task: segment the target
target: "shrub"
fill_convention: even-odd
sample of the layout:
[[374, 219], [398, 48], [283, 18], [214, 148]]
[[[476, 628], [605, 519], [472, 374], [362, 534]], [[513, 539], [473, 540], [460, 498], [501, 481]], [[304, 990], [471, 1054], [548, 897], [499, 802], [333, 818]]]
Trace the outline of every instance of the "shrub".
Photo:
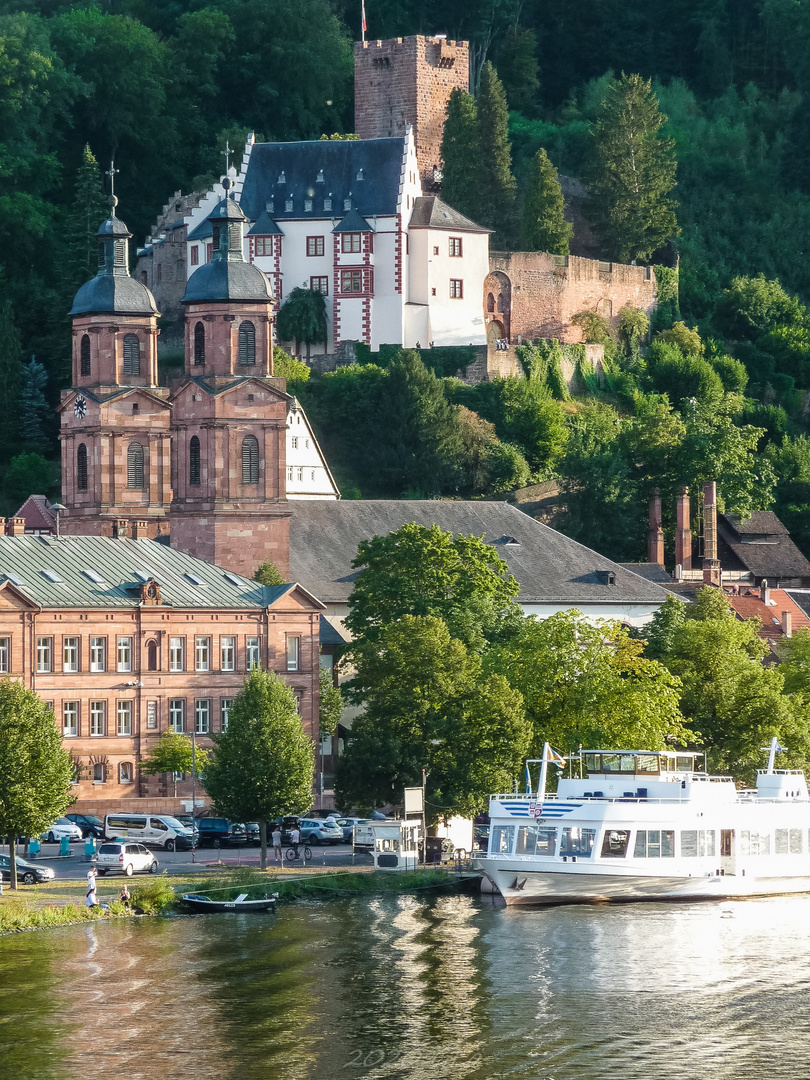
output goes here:
[[145, 914], [155, 914], [167, 910], [175, 903], [175, 894], [174, 889], [164, 874], [156, 877], [145, 878], [131, 890], [131, 905], [137, 912]]

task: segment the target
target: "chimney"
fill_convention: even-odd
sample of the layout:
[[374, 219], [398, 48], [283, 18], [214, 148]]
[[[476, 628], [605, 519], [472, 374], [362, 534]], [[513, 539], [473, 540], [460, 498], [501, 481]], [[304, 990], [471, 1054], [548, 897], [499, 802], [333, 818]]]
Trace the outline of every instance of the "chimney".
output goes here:
[[760, 591], [761, 602], [766, 605], [770, 605], [770, 590], [769, 590], [767, 578], [763, 578], [761, 582]]
[[718, 557], [717, 524], [716, 483], [712, 481], [704, 484], [704, 541], [703, 578], [704, 584], [720, 587], [721, 583], [721, 569]]
[[664, 566], [664, 536], [662, 528], [662, 516], [660, 490], [656, 487], [652, 493], [649, 504], [648, 562]]
[[128, 537], [129, 533], [129, 523], [127, 519], [118, 519], [114, 524], [114, 536], [119, 539]]
[[6, 535], [15, 537], [24, 535], [25, 531], [25, 517], [10, 517], [6, 519], [5, 526]]
[[675, 562], [685, 570], [691, 569], [692, 540], [690, 526], [690, 504], [688, 487], [679, 488], [677, 503], [677, 518], [675, 542]]
[[792, 611], [783, 611], [781, 615], [782, 627], [783, 634], [786, 638], [790, 638], [792, 635]]
[[148, 538], [149, 520], [137, 520], [133, 522], [133, 530], [132, 534], [133, 538]]

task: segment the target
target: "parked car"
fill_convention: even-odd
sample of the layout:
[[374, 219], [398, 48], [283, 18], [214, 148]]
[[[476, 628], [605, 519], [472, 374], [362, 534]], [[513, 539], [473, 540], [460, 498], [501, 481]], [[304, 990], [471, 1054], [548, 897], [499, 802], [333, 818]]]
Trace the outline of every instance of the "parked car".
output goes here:
[[333, 819], [302, 819], [300, 823], [301, 839], [303, 843], [311, 844], [334, 844], [343, 842], [343, 834], [342, 830]]
[[187, 829], [191, 829], [195, 835], [198, 834], [198, 830], [197, 821], [192, 814], [174, 814], [175, 819], [185, 826]]
[[[258, 823], [251, 822], [244, 825], [247, 843], [259, 846], [261, 842], [260, 831], [260, 827]], [[269, 841], [269, 829], [268, 831], [268, 843]]]
[[291, 841], [291, 833], [293, 828], [300, 827], [300, 818], [295, 815], [290, 815], [277, 819], [268, 825], [268, 842], [271, 842], [271, 834], [276, 825], [280, 825], [282, 834], [282, 844], [289, 844]]
[[336, 823], [343, 833], [343, 842], [349, 844], [353, 843], [354, 826], [358, 824], [362, 825], [366, 825], [370, 824], [370, 819], [362, 818], [344, 818], [342, 817], [337, 819]]
[[157, 873], [159, 865], [158, 861], [154, 854], [141, 843], [122, 841], [102, 843], [98, 850], [96, 864], [99, 875], [116, 872], [130, 876], [134, 873]]
[[177, 849], [186, 850], [192, 848], [193, 833], [171, 815], [142, 814], [125, 812], [105, 815], [104, 828], [105, 839], [130, 839], [149, 845], [162, 847], [165, 851], [173, 851]]
[[[52, 880], [55, 876], [54, 870], [46, 866], [34, 864], [17, 857], [16, 862], [18, 880], [26, 884], [41, 883]], [[0, 880], [6, 882], [10, 881], [10, 859], [8, 855], [0, 855]]]
[[243, 824], [232, 823], [226, 818], [207, 817], [198, 819], [197, 823], [198, 829], [198, 843], [199, 847], [208, 846], [218, 847], [225, 846], [237, 846], [247, 843], [247, 836]]
[[40, 839], [52, 842], [58, 842], [66, 835], [70, 842], [74, 842], [81, 841], [83, 837], [82, 830], [72, 821], [65, 817], [60, 817], [53, 825], [41, 834]]
[[95, 838], [100, 839], [104, 837], [104, 822], [99, 818], [91, 815], [75, 814], [68, 814], [64, 816], [80, 828], [83, 838], [85, 838], [91, 835]]

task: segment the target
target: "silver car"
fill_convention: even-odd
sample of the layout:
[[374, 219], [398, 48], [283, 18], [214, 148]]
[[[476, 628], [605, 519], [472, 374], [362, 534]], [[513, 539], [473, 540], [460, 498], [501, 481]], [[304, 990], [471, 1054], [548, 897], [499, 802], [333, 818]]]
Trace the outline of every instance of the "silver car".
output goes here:
[[103, 843], [98, 850], [96, 865], [99, 875], [118, 872], [131, 876], [135, 873], [157, 873], [159, 866], [158, 860], [152, 852], [142, 844], [129, 841], [113, 841]]

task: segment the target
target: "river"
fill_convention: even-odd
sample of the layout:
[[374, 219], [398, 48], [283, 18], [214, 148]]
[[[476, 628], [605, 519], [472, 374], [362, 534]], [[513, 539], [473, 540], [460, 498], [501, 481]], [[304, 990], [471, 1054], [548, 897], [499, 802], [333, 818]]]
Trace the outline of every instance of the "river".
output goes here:
[[498, 909], [478, 897], [403, 897], [289, 905], [274, 915], [232, 915], [130, 920], [25, 933], [0, 939], [0, 1077], [16, 1080], [430, 1080], [697, 1080], [785, 1080], [810, 1075], [810, 897], [713, 904], [576, 907], [521, 911]]

